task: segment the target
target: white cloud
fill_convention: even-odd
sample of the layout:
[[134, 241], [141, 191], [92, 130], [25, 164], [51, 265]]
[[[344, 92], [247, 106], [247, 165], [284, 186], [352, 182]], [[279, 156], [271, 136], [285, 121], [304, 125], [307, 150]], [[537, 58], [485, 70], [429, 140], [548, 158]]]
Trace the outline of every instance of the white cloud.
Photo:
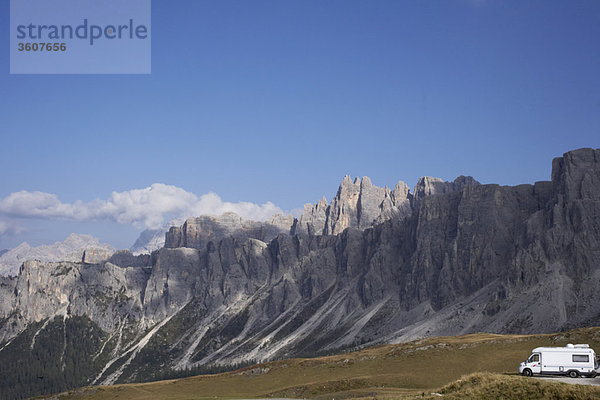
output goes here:
[[109, 220], [124, 224], [128, 224], [155, 229], [161, 226], [166, 218], [182, 218], [201, 215], [219, 215], [225, 212], [235, 212], [243, 218], [262, 221], [270, 218], [273, 214], [282, 213], [281, 209], [270, 202], [260, 205], [248, 202], [241, 202], [235, 203], [225, 202], [215, 193], [204, 194], [199, 198], [194, 194], [175, 186], [156, 183], [149, 187], [122, 192], [113, 192], [109, 198], [105, 200], [98, 199], [87, 203], [76, 201], [72, 203], [64, 203], [59, 200], [57, 195], [49, 193], [22, 191], [13, 193], [4, 198], [0, 198], [0, 215], [12, 218], [28, 218], [63, 219], [79, 221], [102, 220]]
[[6, 221], [0, 220], [0, 236], [9, 235], [11, 236], [21, 234], [24, 230], [24, 229], [18, 222], [7, 220], [9, 221]]

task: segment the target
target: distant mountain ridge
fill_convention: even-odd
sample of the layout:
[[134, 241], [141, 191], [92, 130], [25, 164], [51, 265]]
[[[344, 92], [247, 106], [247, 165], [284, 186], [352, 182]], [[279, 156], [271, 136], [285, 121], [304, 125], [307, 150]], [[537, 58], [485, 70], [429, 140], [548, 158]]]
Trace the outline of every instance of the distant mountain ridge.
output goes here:
[[149, 254], [165, 246], [165, 236], [171, 227], [181, 225], [186, 221], [183, 219], [173, 219], [168, 222], [157, 229], [147, 229], [141, 232], [139, 236], [129, 250], [130, 250], [133, 255]]
[[[552, 180], [517, 186], [483, 185], [465, 176], [449, 182], [423, 177], [412, 192], [401, 183], [392, 190], [374, 187], [368, 179], [344, 179], [330, 205], [325, 201], [307, 206], [301, 218], [270, 223], [247, 222], [234, 215], [192, 218], [168, 233], [165, 247], [143, 257], [121, 252], [101, 263], [27, 261], [16, 278], [0, 278], [0, 369], [12, 371], [4, 361], [29, 355], [50, 365], [87, 362], [77, 381], [63, 385], [104, 384], [151, 379], [165, 373], [202, 367], [335, 352], [360, 345], [400, 342], [433, 335], [452, 335], [476, 332], [511, 333], [539, 333], [600, 324], [600, 305], [596, 295], [600, 278], [600, 149], [579, 149], [552, 160]], [[85, 347], [68, 340], [84, 330]]]
[[[15, 248], [0, 252], [0, 275], [8, 275], [13, 276], [17, 275], [20, 267], [23, 262], [27, 260], [37, 260], [50, 262], [63, 261], [76, 261], [97, 262], [107, 258], [116, 251], [112, 245], [101, 243], [98, 239], [86, 234], [71, 234], [63, 242], [56, 242], [51, 245], [43, 245], [35, 247], [31, 247], [28, 243], [24, 242]], [[84, 258], [87, 250], [87, 259]]]

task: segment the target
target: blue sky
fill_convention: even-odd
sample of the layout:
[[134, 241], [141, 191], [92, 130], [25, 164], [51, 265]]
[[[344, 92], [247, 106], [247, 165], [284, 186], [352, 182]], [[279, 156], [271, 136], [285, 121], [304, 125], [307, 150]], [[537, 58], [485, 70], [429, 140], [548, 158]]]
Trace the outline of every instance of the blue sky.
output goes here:
[[[296, 209], [325, 195], [330, 200], [344, 175], [369, 176], [376, 185], [394, 186], [399, 179], [413, 186], [420, 176], [429, 175], [451, 180], [460, 175], [472, 175], [481, 182], [511, 185], [550, 179], [551, 159], [575, 148], [600, 146], [600, 1], [487, 1], [483, 0], [413, 1], [225, 1], [152, 1], [152, 75], [9, 75], [9, 49], [0, 52], [0, 133], [0, 201], [20, 191], [54, 194], [62, 205], [109, 200], [113, 192], [126, 193], [160, 183], [200, 196], [213, 192], [224, 202], [271, 203], [285, 211]], [[130, 246], [147, 221], [143, 218], [83, 217], [75, 221], [62, 215], [37, 217], [11, 209], [0, 214], [0, 248], [10, 248], [25, 240], [35, 245], [64, 239], [69, 232], [90, 233], [121, 248]], [[9, 46], [9, 3], [3, 2], [0, 18], [0, 31], [5, 33], [3, 43]]]

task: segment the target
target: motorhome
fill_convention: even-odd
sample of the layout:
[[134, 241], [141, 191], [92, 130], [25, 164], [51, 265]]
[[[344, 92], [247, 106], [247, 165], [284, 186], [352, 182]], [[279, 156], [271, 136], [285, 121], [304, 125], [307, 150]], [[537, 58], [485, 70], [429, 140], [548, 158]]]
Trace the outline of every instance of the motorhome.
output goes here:
[[533, 349], [530, 357], [519, 365], [519, 372], [525, 376], [532, 376], [533, 374], [556, 375], [566, 375], [573, 378], [581, 376], [592, 377], [596, 376], [597, 362], [594, 350], [590, 348], [588, 344], [568, 344], [564, 347], [540, 347]]

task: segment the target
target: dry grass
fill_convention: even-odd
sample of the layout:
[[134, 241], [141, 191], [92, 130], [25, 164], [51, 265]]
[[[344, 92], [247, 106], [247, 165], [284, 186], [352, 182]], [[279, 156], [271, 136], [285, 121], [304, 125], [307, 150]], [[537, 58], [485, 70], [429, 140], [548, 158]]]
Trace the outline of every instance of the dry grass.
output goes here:
[[[443, 398], [452, 400], [489, 399], [519, 400], [523, 399], [534, 400], [561, 400], [568, 399], [573, 400], [600, 399], [600, 387], [568, 384], [564, 383], [548, 382], [537, 379], [486, 373], [476, 373], [465, 377], [444, 387], [439, 391]], [[431, 395], [428, 397], [440, 397]]]
[[[357, 398], [429, 398], [429, 393], [442, 390], [445, 398], [484, 398], [497, 399], [528, 398], [530, 393], [547, 393], [542, 397], [529, 398], [600, 398], [600, 392], [594, 392], [594, 388], [558, 384], [497, 374], [514, 373], [520, 362], [529, 356], [531, 349], [543, 345], [564, 345], [568, 343], [588, 343], [595, 348], [600, 348], [600, 328], [586, 328], [558, 335], [535, 335], [531, 336], [478, 334], [455, 337], [436, 337], [403, 344], [379, 346], [353, 353], [320, 358], [283, 360], [245, 368], [237, 371], [222, 374], [148, 383], [86, 388], [59, 395], [60, 399], [88, 398], [93, 399], [195, 399], [273, 397], [334, 399]], [[510, 397], [513, 385], [527, 397]], [[458, 381], [462, 375], [478, 373]], [[560, 389], [547, 389], [553, 385], [559, 385]], [[550, 397], [555, 393], [568, 397]], [[569, 394], [569, 390], [576, 392], [577, 396]]]

